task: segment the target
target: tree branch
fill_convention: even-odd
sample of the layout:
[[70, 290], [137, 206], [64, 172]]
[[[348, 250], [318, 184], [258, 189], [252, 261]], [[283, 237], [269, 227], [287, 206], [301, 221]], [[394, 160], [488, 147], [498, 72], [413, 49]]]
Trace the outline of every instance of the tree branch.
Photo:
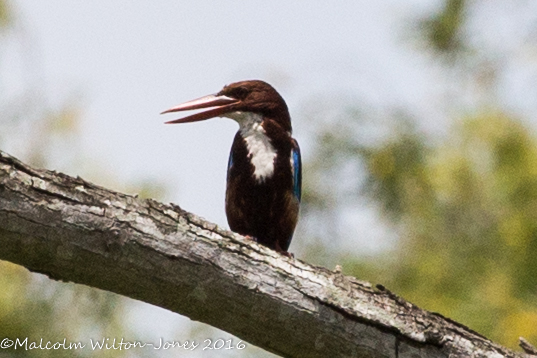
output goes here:
[[22, 265], [33, 271], [43, 273], [56, 280], [71, 281], [114, 292], [156, 305], [222, 329], [271, 352], [288, 357], [524, 357], [523, 353], [515, 353], [490, 341], [467, 328], [440, 315], [422, 310], [380, 286], [374, 288], [368, 283], [293, 259], [288, 258], [210, 223], [171, 204], [165, 204], [115, 192], [60, 173], [34, 169], [0, 151], [0, 258]]

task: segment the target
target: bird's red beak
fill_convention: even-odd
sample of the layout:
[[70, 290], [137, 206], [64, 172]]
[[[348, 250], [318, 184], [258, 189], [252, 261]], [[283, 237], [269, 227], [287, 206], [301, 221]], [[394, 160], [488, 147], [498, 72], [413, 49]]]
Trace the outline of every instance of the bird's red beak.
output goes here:
[[230, 112], [232, 106], [238, 102], [238, 100], [233, 98], [222, 95], [210, 95], [189, 101], [169, 109], [160, 114], [190, 110], [209, 108], [207, 111], [200, 112], [183, 118], [165, 122], [166, 124], [195, 122], [219, 116], [228, 112]]

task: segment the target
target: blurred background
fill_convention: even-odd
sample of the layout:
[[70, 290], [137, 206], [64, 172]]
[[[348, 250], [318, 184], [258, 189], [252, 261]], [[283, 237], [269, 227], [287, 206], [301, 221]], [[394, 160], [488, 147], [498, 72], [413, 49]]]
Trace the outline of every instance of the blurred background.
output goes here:
[[[0, 149], [38, 167], [62, 171], [120, 191], [174, 203], [226, 228], [224, 198], [227, 158], [237, 126], [232, 120], [215, 119], [190, 125], [165, 126], [159, 112], [184, 101], [215, 92], [228, 83], [246, 79], [262, 79], [274, 85], [287, 101], [304, 158], [304, 196], [300, 223], [290, 249], [297, 258], [332, 269], [340, 263], [345, 274], [383, 285], [419, 306], [446, 315], [504, 345], [515, 348], [520, 335], [537, 344], [537, 2], [528, 0], [342, 1], [335, 4], [324, 1], [232, 1], [224, 2], [159, 0], [135, 3], [127, 0], [74, 2], [66, 0], [0, 0]], [[233, 339], [229, 334], [159, 308], [85, 286], [56, 282], [7, 262], [0, 262], [0, 337], [74, 341], [120, 337], [133, 341]], [[179, 355], [193, 357], [274, 356], [250, 345], [243, 351], [158, 351], [150, 349], [94, 351], [39, 351], [39, 356], [168, 357]], [[3, 350], [0, 356], [36, 356], [33, 351]]]

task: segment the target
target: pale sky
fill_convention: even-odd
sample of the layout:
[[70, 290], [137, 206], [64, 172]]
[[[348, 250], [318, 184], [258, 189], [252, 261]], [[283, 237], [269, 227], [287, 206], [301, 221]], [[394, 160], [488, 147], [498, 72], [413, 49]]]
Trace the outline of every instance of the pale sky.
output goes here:
[[[61, 103], [75, 95], [81, 98], [83, 109], [83, 132], [81, 138], [84, 153], [112, 170], [121, 179], [158, 178], [170, 188], [169, 200], [223, 226], [227, 226], [223, 208], [227, 157], [237, 125], [231, 120], [215, 119], [196, 124], [167, 126], [162, 123], [172, 117], [158, 115], [161, 111], [184, 101], [218, 91], [227, 83], [247, 79], [262, 79], [272, 83], [288, 102], [293, 120], [295, 136], [303, 146], [304, 158], [308, 159], [307, 140], [308, 119], [303, 117], [302, 105], [315, 96], [335, 96], [365, 98], [375, 104], [388, 101], [409, 104], [426, 96], [427, 89], [421, 63], [404, 49], [405, 33], [401, 19], [424, 10], [419, 1], [408, 2], [390, 1], [348, 1], [335, 4], [321, 1], [295, 2], [232, 1], [228, 2], [187, 1], [167, 1], [135, 2], [124, 0], [79, 2], [51, 0], [47, 1], [15, 1], [30, 50], [25, 49], [22, 72], [30, 66], [34, 68], [48, 99], [53, 103]], [[21, 69], [20, 58], [12, 57], [14, 67]], [[19, 79], [16, 71], [12, 79]]]

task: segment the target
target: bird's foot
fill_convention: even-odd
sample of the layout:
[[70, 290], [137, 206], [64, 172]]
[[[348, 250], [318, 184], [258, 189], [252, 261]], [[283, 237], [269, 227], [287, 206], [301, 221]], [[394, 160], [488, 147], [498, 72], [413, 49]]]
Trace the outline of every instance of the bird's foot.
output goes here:
[[277, 252], [282, 255], [286, 256], [290, 258], [294, 258], [294, 254], [283, 250], [281, 249], [276, 249]]
[[279, 253], [290, 258], [294, 258], [294, 254], [286, 251], [282, 251]]
[[[274, 249], [277, 252], [282, 255], [286, 256], [290, 258], [294, 258], [294, 254], [286, 251], [280, 248], [278, 244]], [[256, 237], [249, 235], [243, 235], [246, 239], [251, 240], [257, 243], [259, 243], [259, 241]]]
[[257, 243], [258, 241], [258, 239], [257, 238], [250, 235], [244, 235], [244, 237]]

